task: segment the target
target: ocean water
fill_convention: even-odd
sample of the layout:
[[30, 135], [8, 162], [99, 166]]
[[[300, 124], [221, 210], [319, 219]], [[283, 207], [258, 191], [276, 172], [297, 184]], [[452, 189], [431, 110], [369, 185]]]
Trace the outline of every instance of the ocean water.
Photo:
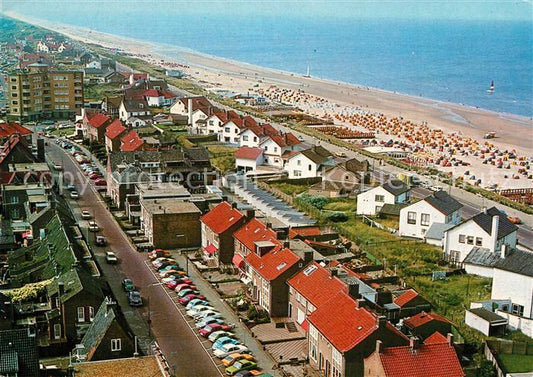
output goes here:
[[[121, 10], [119, 15], [112, 10], [105, 10], [100, 7], [90, 8], [85, 12], [50, 9], [31, 10], [27, 7], [12, 10], [22, 14], [90, 28], [100, 31], [143, 40], [179, 46], [213, 55], [304, 75], [309, 62], [312, 76], [377, 88], [497, 111], [533, 117], [533, 23], [521, 21], [482, 21], [395, 19], [369, 19], [321, 17], [228, 15], [206, 14], [191, 14], [179, 15], [159, 9], [149, 11], [130, 8]], [[494, 94], [486, 93], [492, 79], [495, 85]]]

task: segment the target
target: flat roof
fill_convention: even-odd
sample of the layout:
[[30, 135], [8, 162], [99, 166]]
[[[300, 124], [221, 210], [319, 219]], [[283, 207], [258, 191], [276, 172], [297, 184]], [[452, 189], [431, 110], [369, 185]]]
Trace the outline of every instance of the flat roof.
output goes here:
[[186, 188], [179, 184], [174, 182], [169, 182], [159, 183], [156, 182], [152, 183], [136, 183], [136, 190], [139, 194], [139, 196], [146, 199], [155, 198], [187, 198], [191, 196], [190, 192]]
[[108, 360], [84, 362], [85, 363], [74, 363], [74, 369], [76, 377], [98, 377], [102, 376], [113, 377], [121, 377], [126, 375], [130, 377], [149, 377], [165, 376], [155, 356], [146, 356], [144, 357], [129, 358]]
[[197, 213], [201, 214], [200, 210], [197, 206], [190, 202], [181, 200], [169, 199], [150, 199], [146, 200], [142, 199], [141, 202], [141, 206], [145, 208], [149, 212], [153, 215], [156, 214], [167, 214], [190, 213]]
[[[49, 171], [50, 169], [47, 163], [17, 163], [13, 164], [9, 164], [9, 172], [20, 171], [38, 171], [40, 172], [45, 171]], [[14, 164], [14, 169], [13, 167]]]

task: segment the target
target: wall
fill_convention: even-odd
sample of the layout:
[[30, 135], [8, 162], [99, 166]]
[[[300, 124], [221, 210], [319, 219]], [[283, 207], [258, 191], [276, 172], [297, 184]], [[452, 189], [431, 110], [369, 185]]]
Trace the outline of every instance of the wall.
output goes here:
[[[198, 212], [192, 213], [177, 213], [155, 214], [152, 216], [153, 240], [153, 246], [157, 248], [166, 248], [170, 249], [175, 248], [194, 247], [200, 245], [201, 238], [200, 217], [201, 213], [198, 209]], [[177, 235], [185, 235], [180, 237]]]
[[494, 269], [492, 286], [491, 299], [509, 299], [514, 304], [524, 305], [524, 317], [529, 318], [533, 317], [532, 309], [533, 281], [533, 277], [530, 277], [499, 269]]
[[452, 251], [460, 251], [458, 262], [462, 262], [470, 252], [476, 245], [475, 238], [473, 244], [468, 244], [465, 238], [465, 243], [459, 243], [459, 235], [463, 234], [467, 236], [470, 235], [476, 237], [482, 237], [482, 247], [490, 248], [490, 236], [477, 225], [472, 219], [464, 223], [445, 232], [444, 249], [445, 257], [450, 259]]
[[491, 278], [493, 277], [493, 271], [494, 269], [492, 267], [488, 267], [476, 265], [465, 263], [463, 266], [466, 272], [469, 274], [486, 277]]
[[[376, 206], [382, 206], [385, 204], [395, 204], [395, 197], [387, 191], [380, 186], [360, 194], [357, 197], [357, 215], [376, 215]], [[384, 195], [384, 202], [375, 202], [375, 195]]]
[[467, 310], [465, 313], [465, 324], [479, 331], [483, 334], [487, 336], [489, 336], [490, 327], [490, 323], [482, 318]]
[[[434, 222], [441, 223], [445, 223], [447, 217], [424, 200], [420, 201], [400, 210], [399, 223], [399, 235], [401, 236], [412, 237], [422, 239], [424, 238], [427, 231]], [[408, 224], [408, 212], [416, 212], [416, 220], [415, 224]], [[422, 225], [421, 220], [423, 214], [429, 214], [429, 221], [428, 225]]]

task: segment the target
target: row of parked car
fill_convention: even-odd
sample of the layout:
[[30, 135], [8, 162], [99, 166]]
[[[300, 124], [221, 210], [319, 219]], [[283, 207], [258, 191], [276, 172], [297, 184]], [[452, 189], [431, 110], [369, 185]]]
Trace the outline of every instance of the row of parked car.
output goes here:
[[179, 303], [186, 307], [186, 314], [195, 321], [195, 327], [200, 335], [213, 343], [211, 347], [215, 356], [222, 360], [227, 375], [240, 377], [259, 376], [266, 377], [271, 375], [259, 371], [252, 352], [240, 341], [236, 337], [232, 331], [234, 325], [226, 323], [221, 313], [217, 311], [199, 291], [191, 279], [187, 276], [185, 271], [167, 251], [160, 249], [156, 249], [147, 254], [153, 266], [157, 270], [162, 283], [177, 294]]

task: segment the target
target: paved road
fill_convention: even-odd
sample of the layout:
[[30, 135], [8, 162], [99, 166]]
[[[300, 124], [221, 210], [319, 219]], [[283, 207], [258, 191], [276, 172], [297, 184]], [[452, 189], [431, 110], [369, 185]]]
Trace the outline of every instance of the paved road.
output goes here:
[[[221, 376], [221, 373], [187, 324], [176, 311], [173, 301], [169, 299], [164, 287], [160, 286], [149, 268], [145, 265], [146, 255], [135, 250], [107, 210], [105, 204], [94, 190], [86, 185], [87, 180], [78, 167], [53, 140], [49, 140], [49, 145], [47, 149], [51, 158], [60, 160], [63, 155], [63, 169], [66, 177], [69, 173], [74, 176], [74, 184], [82, 196], [77, 202], [80, 211], [85, 209], [93, 213], [97, 223], [103, 229], [101, 233], [109, 240], [110, 248], [119, 256], [120, 262], [117, 266], [107, 265], [104, 260], [105, 248], [94, 247], [96, 259], [105, 274], [116, 297], [134, 331], [142, 338], [148, 338], [148, 332], [145, 324], [148, 317], [148, 305], [139, 310], [131, 310], [126, 302], [124, 294], [120, 285], [122, 278], [126, 276], [131, 277], [150, 307], [153, 334], [170, 365], [176, 366], [178, 376], [190, 377], [199, 376]], [[84, 233], [87, 226], [82, 226]]]

